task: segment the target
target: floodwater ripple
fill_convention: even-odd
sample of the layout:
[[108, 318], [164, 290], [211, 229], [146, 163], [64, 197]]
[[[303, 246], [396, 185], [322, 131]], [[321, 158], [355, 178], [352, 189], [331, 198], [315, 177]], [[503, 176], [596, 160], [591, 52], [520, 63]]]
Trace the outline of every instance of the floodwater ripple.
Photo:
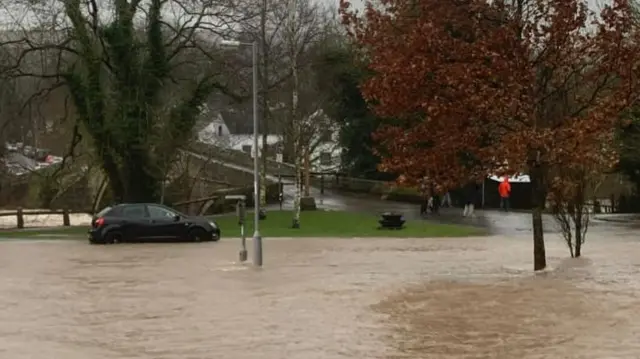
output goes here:
[[120, 359], [391, 358], [640, 358], [640, 311], [640, 242], [630, 235], [607, 238], [589, 238], [583, 259], [568, 260], [560, 239], [548, 239], [549, 262], [554, 269], [537, 275], [530, 272], [531, 248], [529, 237], [500, 237], [449, 239], [328, 239], [266, 240], [264, 269], [256, 269], [235, 262], [239, 243], [233, 239], [219, 243], [92, 246], [72, 241], [0, 242], [0, 357], [15, 359], [42, 358], [91, 359]]

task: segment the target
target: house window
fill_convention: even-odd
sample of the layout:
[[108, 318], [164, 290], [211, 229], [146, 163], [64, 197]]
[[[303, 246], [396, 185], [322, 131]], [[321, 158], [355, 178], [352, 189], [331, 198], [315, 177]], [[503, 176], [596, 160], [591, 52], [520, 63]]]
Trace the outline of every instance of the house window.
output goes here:
[[323, 166], [330, 166], [332, 163], [332, 157], [330, 152], [322, 152], [320, 155], [320, 164]]
[[252, 151], [252, 146], [250, 145], [243, 145], [242, 147], [242, 151], [246, 153], [251, 153]]
[[332, 139], [332, 131], [329, 129], [324, 129], [321, 134], [320, 138], [320, 142], [330, 142]]

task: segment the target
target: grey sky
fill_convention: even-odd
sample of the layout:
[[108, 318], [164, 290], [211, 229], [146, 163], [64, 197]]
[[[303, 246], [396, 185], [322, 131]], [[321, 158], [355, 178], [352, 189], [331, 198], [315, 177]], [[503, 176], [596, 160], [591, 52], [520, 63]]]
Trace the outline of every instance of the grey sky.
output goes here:
[[[15, 29], [17, 23], [23, 26], [30, 21], [28, 19], [33, 17], [24, 13], [24, 3], [34, 4], [38, 4], [40, 8], [41, 14], [48, 12], [51, 15], [51, 10], [60, 6], [62, 0], [48, 0], [28, 1], [28, 2], [17, 0], [0, 0], [0, 28], [11, 28]], [[613, 0], [587, 0], [591, 9], [597, 11], [604, 4], [610, 3]], [[337, 9], [339, 5], [339, 0], [314, 0]], [[353, 6], [361, 10], [366, 0], [349, 0]], [[58, 15], [58, 21], [62, 20]], [[33, 5], [28, 6], [32, 8]], [[19, 10], [21, 7], [22, 11]]]

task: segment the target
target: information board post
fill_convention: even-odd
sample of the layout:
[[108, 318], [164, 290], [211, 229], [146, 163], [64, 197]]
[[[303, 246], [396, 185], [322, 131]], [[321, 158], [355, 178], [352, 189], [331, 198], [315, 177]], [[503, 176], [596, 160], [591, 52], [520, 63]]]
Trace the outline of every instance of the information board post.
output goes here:
[[248, 254], [246, 246], [246, 233], [245, 229], [246, 209], [246, 197], [243, 195], [235, 195], [233, 196], [226, 196], [225, 199], [232, 199], [237, 200], [236, 207], [236, 211], [238, 218], [238, 223], [240, 227], [241, 243], [241, 248], [239, 254], [239, 262], [244, 262], [248, 259]]

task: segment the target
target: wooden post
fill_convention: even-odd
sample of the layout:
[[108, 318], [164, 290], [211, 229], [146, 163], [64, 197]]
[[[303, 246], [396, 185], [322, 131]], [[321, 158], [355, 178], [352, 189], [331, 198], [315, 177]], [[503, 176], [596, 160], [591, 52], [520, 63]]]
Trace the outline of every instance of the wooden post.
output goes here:
[[23, 210], [20, 206], [17, 210], [17, 228], [19, 229], [23, 229], [24, 227], [24, 223]]
[[68, 209], [63, 209], [63, 226], [70, 226], [70, 222], [69, 213]]
[[321, 173], [320, 182], [320, 193], [323, 194], [324, 194], [324, 173]]

